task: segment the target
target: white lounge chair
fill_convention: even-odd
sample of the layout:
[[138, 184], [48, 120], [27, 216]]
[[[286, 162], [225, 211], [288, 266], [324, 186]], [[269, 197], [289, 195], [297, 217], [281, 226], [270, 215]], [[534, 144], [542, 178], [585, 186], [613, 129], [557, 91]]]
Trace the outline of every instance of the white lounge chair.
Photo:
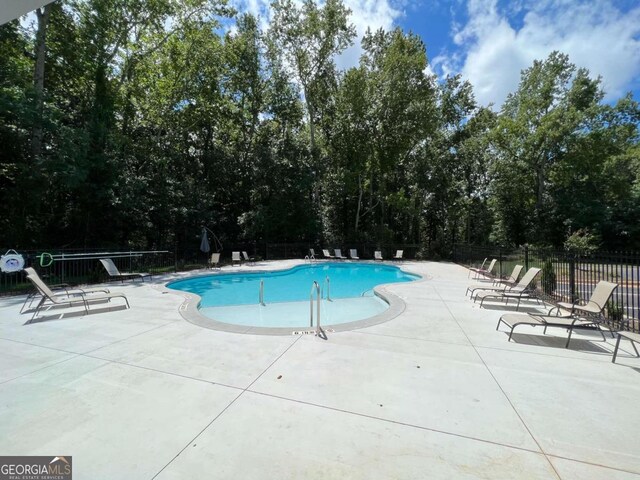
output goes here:
[[324, 258], [332, 259], [335, 258], [333, 255], [331, 255], [328, 249], [322, 249], [323, 254]]
[[485, 257], [480, 267], [469, 267], [469, 269], [468, 278], [469, 278], [472, 272], [476, 272], [480, 270], [483, 270], [485, 266], [488, 259], [489, 258]]
[[241, 262], [240, 251], [235, 251], [233, 252], [232, 253], [232, 264], [238, 263], [239, 265]]
[[357, 249], [350, 249], [349, 255], [352, 260], [359, 260], [358, 254], [357, 253]]
[[255, 264], [255, 257], [250, 257], [247, 253], [246, 251], [242, 251], [242, 255], [245, 262], [252, 264], [251, 263]]
[[89, 313], [89, 304], [109, 302], [112, 298], [123, 298], [126, 304], [126, 308], [130, 308], [127, 297], [123, 294], [114, 294], [112, 293], [100, 295], [96, 294], [89, 295], [82, 293], [77, 293], [70, 296], [62, 297], [55, 294], [36, 274], [35, 276], [27, 275], [27, 277], [39, 291], [42, 296], [42, 298], [36, 307], [32, 317], [29, 322], [33, 321], [39, 312], [45, 307], [58, 306], [73, 307], [80, 306], [84, 307], [85, 314]]
[[220, 263], [220, 253], [213, 253], [211, 256], [209, 263], [210, 268], [220, 268], [219, 261]]
[[615, 363], [619, 348], [621, 339], [624, 338], [630, 341], [631, 345], [635, 352], [637, 357], [640, 357], [640, 352], [639, 354], [637, 347], [636, 349], [635, 343], [640, 343], [640, 334], [632, 332], [626, 331], [617, 331], [618, 337], [614, 350], [613, 354], [612, 363]]
[[[604, 334], [601, 329], [604, 318], [603, 312], [606, 305], [618, 285], [612, 282], [600, 281], [596, 286], [589, 299], [585, 305], [564, 303], [560, 302], [557, 307], [553, 307], [547, 315], [517, 314], [505, 314], [499, 319], [496, 329], [503, 323], [510, 328], [509, 340], [511, 340], [514, 330], [518, 325], [544, 326], [543, 334], [548, 327], [558, 327], [567, 329], [569, 333], [565, 347], [569, 346], [573, 329], [577, 328], [594, 327], [599, 331], [604, 339]], [[614, 338], [613, 332], [610, 327], [606, 326]], [[557, 315], [551, 315], [555, 311]], [[563, 310], [568, 313], [563, 314]]]
[[542, 269], [533, 267], [531, 267], [518, 283], [517, 285], [507, 290], [501, 291], [489, 290], [493, 287], [479, 291], [473, 298], [475, 303], [479, 298], [481, 300], [480, 307], [482, 307], [485, 300], [489, 299], [506, 300], [507, 304], [512, 298], [517, 300], [516, 312], [519, 308], [519, 306], [522, 299], [531, 298], [535, 298], [533, 290], [531, 286], [533, 282]]
[[474, 279], [481, 281], [491, 281], [495, 277], [495, 273], [494, 269], [498, 260], [494, 258], [491, 261], [489, 265], [486, 269], [482, 268], [476, 269], [471, 269], [471, 271], [475, 272]]
[[341, 249], [334, 249], [336, 259], [345, 260], [348, 258], [344, 256], [343, 256], [341, 252]]
[[[48, 286], [51, 292], [57, 297], [67, 297], [76, 295], [80, 295], [98, 293], [102, 293], [107, 294], [111, 292], [106, 288], [96, 288], [84, 289], [76, 287], [72, 288], [66, 284]], [[32, 306], [36, 296], [42, 297], [40, 290], [36, 288], [36, 291], [29, 294], [25, 300], [19, 313], [23, 313], [26, 309], [30, 309]], [[43, 284], [44, 282], [34, 268], [30, 267], [27, 267], [23, 269], [27, 276], [34, 278], [38, 278]]]
[[395, 256], [392, 257], [393, 260], [398, 261], [402, 260], [403, 258], [403, 250], [397, 250]]
[[131, 279], [140, 278], [144, 283], [144, 277], [149, 277], [153, 276], [149, 273], [129, 272], [120, 272], [110, 257], [105, 259], [100, 259], [101, 264], [103, 265], [108, 274], [111, 279], [120, 279], [123, 283], [125, 279]]
[[374, 251], [374, 260], [376, 260], [383, 261], [382, 252], [380, 251]]
[[465, 295], [470, 292], [472, 299], [476, 290], [495, 291], [507, 291], [516, 285], [521, 272], [524, 266], [521, 265], [516, 265], [513, 271], [510, 276], [505, 279], [498, 279], [494, 280], [494, 286], [490, 287], [485, 284], [472, 285], [467, 288]]

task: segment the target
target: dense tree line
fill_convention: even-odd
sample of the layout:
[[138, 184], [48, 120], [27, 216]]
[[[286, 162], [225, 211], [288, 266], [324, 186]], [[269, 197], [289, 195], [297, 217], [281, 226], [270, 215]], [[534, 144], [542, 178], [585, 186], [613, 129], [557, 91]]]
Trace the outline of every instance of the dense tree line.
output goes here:
[[453, 242], [562, 245], [570, 233], [589, 231], [608, 248], [640, 248], [640, 108], [629, 94], [614, 105], [604, 104], [601, 80], [572, 65], [564, 54], [554, 53], [523, 71], [518, 90], [510, 95], [499, 111], [476, 105], [471, 85], [456, 75], [440, 80], [429, 73], [425, 46], [419, 36], [398, 29], [365, 33], [359, 65], [340, 72], [334, 59], [354, 42], [355, 30], [341, 0], [312, 1], [273, 0], [271, 25], [263, 32], [257, 18], [230, 10], [222, 0], [65, 0], [39, 9], [33, 29], [14, 21], [0, 28], [0, 243], [8, 248], [105, 246], [154, 247], [190, 245], [204, 223], [226, 242], [421, 243], [426, 255], [446, 255]]

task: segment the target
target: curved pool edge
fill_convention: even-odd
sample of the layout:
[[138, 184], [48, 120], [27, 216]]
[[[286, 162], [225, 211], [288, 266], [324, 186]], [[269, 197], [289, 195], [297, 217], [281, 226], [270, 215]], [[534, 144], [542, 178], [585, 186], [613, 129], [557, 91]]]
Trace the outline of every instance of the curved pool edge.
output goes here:
[[[231, 333], [263, 335], [292, 335], [296, 333], [310, 331], [316, 327], [262, 327], [237, 325], [224, 322], [202, 315], [198, 308], [201, 299], [200, 296], [189, 292], [172, 289], [163, 284], [161, 291], [184, 297], [185, 301], [179, 306], [179, 313], [184, 320], [203, 328]], [[332, 333], [356, 330], [384, 323], [398, 317], [406, 308], [406, 304], [402, 298], [387, 290], [388, 286], [399, 285], [399, 283], [380, 284], [373, 288], [375, 294], [390, 306], [384, 312], [362, 320], [333, 325], [320, 327], [329, 329]], [[240, 272], [234, 271], [223, 273], [250, 273], [255, 274], [286, 271], [306, 263], [302, 263], [289, 268], [269, 270], [255, 270], [251, 272]], [[393, 265], [405, 273], [419, 277], [411, 283], [421, 283], [428, 280], [427, 276], [406, 270], [397, 265]], [[213, 275], [208, 272], [201, 275], [194, 275], [190, 278]], [[371, 262], [357, 262], [361, 263], [378, 264]]]

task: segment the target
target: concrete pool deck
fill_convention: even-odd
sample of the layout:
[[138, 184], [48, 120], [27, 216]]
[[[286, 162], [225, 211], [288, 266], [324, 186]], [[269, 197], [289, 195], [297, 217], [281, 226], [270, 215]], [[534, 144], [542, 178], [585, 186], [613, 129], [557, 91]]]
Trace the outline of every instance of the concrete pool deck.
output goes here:
[[[329, 333], [327, 341], [310, 335], [273, 336], [231, 333], [203, 328], [183, 320], [179, 312], [183, 296], [161, 292], [168, 277], [150, 283], [111, 284], [111, 291], [126, 293], [132, 308], [82, 316], [64, 315], [24, 326], [30, 316], [18, 314], [24, 297], [0, 298], [0, 455], [72, 455], [75, 479], [171, 479], [200, 478], [243, 479], [327, 478], [344, 479], [439, 478], [640, 479], [640, 361], [624, 343], [615, 365], [610, 362], [614, 341], [591, 332], [576, 332], [569, 349], [565, 349], [565, 330], [521, 327], [507, 343], [507, 333], [494, 330], [505, 306], [492, 303], [481, 309], [465, 297], [467, 270], [451, 263], [405, 262], [407, 269], [428, 277], [426, 282], [396, 284], [385, 287], [407, 303], [404, 312], [388, 322], [353, 331]], [[282, 261], [261, 264], [260, 268], [285, 268], [301, 262]]]

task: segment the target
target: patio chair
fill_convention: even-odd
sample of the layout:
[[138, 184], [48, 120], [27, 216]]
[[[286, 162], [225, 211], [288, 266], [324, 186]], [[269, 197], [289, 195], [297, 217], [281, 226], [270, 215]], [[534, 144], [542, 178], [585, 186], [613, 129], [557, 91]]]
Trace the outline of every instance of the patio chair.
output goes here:
[[516, 284], [524, 267], [521, 265], [515, 265], [513, 270], [511, 274], [505, 277], [500, 278], [498, 277], [495, 278], [493, 283], [498, 286], [503, 285], [510, 285], [512, 286]]
[[256, 258], [252, 256], [253, 257], [248, 256], [247, 252], [246, 251], [242, 251], [243, 260], [250, 264], [252, 263], [255, 264]]
[[[496, 275], [494, 269], [498, 259], [493, 258], [486, 269], [482, 268], [472, 270], [475, 274], [474, 279], [481, 281], [492, 281]], [[483, 279], [482, 280], [481, 276], [486, 278]]]
[[130, 306], [127, 297], [123, 294], [112, 293], [99, 295], [98, 294], [88, 295], [81, 293], [76, 294], [62, 298], [54, 293], [37, 275], [33, 276], [28, 274], [27, 277], [39, 291], [43, 297], [37, 305], [29, 323], [33, 321], [39, 312], [45, 307], [59, 306], [68, 307], [75, 307], [80, 306], [84, 307], [85, 314], [89, 314], [89, 305], [95, 303], [100, 303], [109, 302], [114, 298], [120, 298], [124, 299], [127, 310]]
[[350, 249], [349, 255], [352, 260], [359, 260], [358, 254], [357, 253], [357, 249]]
[[312, 248], [310, 248], [309, 251], [310, 258], [314, 258], [315, 260], [316, 255], [315, 250]]
[[629, 340], [635, 352], [637, 357], [640, 357], [640, 352], [639, 354], [637, 347], [636, 349], [635, 343], [640, 343], [640, 334], [632, 332], [626, 331], [619, 331], [618, 334], [618, 339], [617, 339], [613, 354], [612, 363], [615, 363], [616, 358], [618, 353], [620, 342], [622, 338]]
[[590, 297], [584, 305], [580, 303], [572, 303], [558, 302], [556, 309], [560, 310], [561, 309], [568, 310], [570, 315], [576, 313], [586, 315], [594, 315], [603, 317], [604, 308], [618, 286], [616, 283], [605, 281], [600, 281], [594, 289]]
[[334, 249], [336, 259], [345, 260], [348, 258], [344, 256], [343, 256], [341, 252], [341, 249]]
[[[510, 340], [516, 325], [544, 326], [544, 334], [548, 326], [566, 328], [569, 332], [565, 348], [569, 346], [573, 328], [595, 327], [605, 340], [601, 327], [604, 319], [603, 310], [618, 285], [612, 282], [600, 281], [596, 286], [589, 299], [585, 305], [561, 303], [551, 309], [547, 315], [515, 314], [504, 315], [498, 320], [497, 330], [501, 322], [511, 328], [509, 339]], [[613, 338], [613, 332], [610, 327], [605, 325], [609, 330]], [[551, 315], [555, 311], [557, 315]], [[563, 310], [568, 313], [562, 314]]]
[[395, 256], [392, 257], [392, 259], [396, 261], [400, 261], [403, 260], [403, 250], [397, 250]]
[[378, 261], [383, 261], [382, 252], [380, 251], [374, 251], [374, 260]]
[[494, 280], [494, 287], [489, 287], [486, 285], [472, 285], [467, 288], [465, 295], [469, 293], [473, 299], [473, 295], [476, 290], [506, 291], [518, 284], [517, 281], [523, 268], [523, 265], [516, 265], [512, 273], [505, 279], [498, 279]]
[[508, 341], [510, 341], [516, 327], [520, 325], [539, 326], [544, 326], [543, 333], [546, 333], [547, 327], [554, 327], [565, 328], [569, 332], [565, 347], [568, 348], [574, 328], [580, 328], [595, 327], [602, 336], [604, 341], [605, 337], [600, 327], [600, 322], [595, 319], [586, 319], [575, 315], [569, 316], [538, 315], [532, 314], [504, 314], [499, 320], [496, 329], [497, 331], [501, 323], [505, 324], [510, 330]]
[[210, 258], [209, 264], [210, 268], [220, 268], [219, 261], [220, 263], [220, 258], [221, 254], [219, 253], [213, 253]]
[[488, 259], [489, 258], [485, 257], [480, 267], [469, 267], [468, 278], [470, 277], [471, 273], [473, 273], [479, 270], [483, 270], [485, 266]]
[[323, 255], [326, 259], [327, 258], [331, 259], [336, 258], [332, 255], [331, 255], [328, 249], [323, 249]]
[[144, 283], [144, 277], [149, 277], [153, 276], [149, 273], [127, 272], [120, 272], [110, 257], [105, 259], [100, 259], [101, 264], [103, 265], [108, 274], [111, 279], [120, 279], [123, 283], [125, 279], [131, 279], [140, 278]]
[[[78, 287], [72, 288], [67, 284], [48, 285], [53, 295], [58, 297], [97, 293], [99, 292], [107, 294], [111, 292], [106, 288], [99, 288], [83, 289]], [[23, 313], [32, 307], [34, 299], [38, 296], [42, 297], [40, 290], [36, 288], [35, 292], [29, 293], [25, 300], [21, 308], [20, 313]], [[23, 269], [27, 276], [29, 276], [40, 279], [44, 284], [44, 282], [34, 268], [30, 267], [27, 267]]]
[[232, 264], [237, 264], [235, 263], [241, 264], [241, 260], [240, 253], [239, 251], [235, 251], [233, 252], [232, 253]]
[[493, 291], [488, 289], [484, 289], [476, 294], [473, 298], [475, 303], [479, 298], [481, 300], [480, 307], [482, 307], [485, 300], [489, 299], [506, 300], [507, 305], [512, 298], [517, 300], [516, 312], [519, 308], [519, 306], [522, 299], [535, 298], [534, 292], [531, 286], [541, 270], [541, 268], [531, 267], [518, 283], [517, 285], [505, 291]]

